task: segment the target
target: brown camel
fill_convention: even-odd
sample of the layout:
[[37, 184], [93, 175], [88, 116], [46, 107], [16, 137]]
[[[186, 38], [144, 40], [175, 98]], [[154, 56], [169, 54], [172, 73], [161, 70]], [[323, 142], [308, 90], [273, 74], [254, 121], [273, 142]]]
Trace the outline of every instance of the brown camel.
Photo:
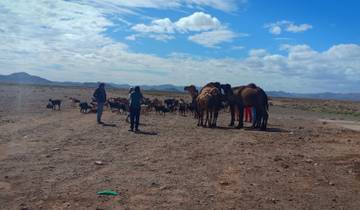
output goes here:
[[[209, 127], [216, 127], [217, 117], [218, 119], [218, 113], [220, 109], [221, 101], [222, 98], [221, 95], [220, 83], [209, 83], [203, 87], [200, 92], [197, 98], [196, 98], [199, 114], [198, 122], [198, 126], [205, 126], [208, 124]], [[203, 123], [203, 119], [206, 112], [206, 118], [205, 123]]]
[[222, 90], [223, 89], [229, 103], [231, 112], [231, 119], [230, 126], [234, 126], [236, 108], [239, 121], [238, 128], [243, 128], [243, 110], [245, 106], [250, 106], [255, 107], [256, 113], [256, 118], [253, 122], [252, 128], [261, 128], [262, 130], [266, 130], [268, 118], [268, 99], [266, 93], [259, 87], [254, 84], [250, 84], [245, 86], [240, 86], [232, 88], [229, 84], [221, 85]]
[[191, 96], [192, 100], [190, 104], [192, 110], [194, 110], [194, 118], [198, 118], [198, 112], [197, 103], [196, 99], [199, 94], [198, 91], [194, 85], [184, 86], [184, 91], [190, 92], [189, 93]]

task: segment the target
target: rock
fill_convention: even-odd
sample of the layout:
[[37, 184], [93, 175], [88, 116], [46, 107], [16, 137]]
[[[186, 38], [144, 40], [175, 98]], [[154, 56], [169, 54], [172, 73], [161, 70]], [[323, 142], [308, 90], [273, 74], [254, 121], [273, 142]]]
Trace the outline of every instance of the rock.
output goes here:
[[53, 148], [52, 151], [56, 151], [60, 150], [60, 148]]
[[282, 163], [281, 166], [282, 167], [286, 169], [289, 168], [289, 165], [288, 165], [284, 163]]
[[303, 126], [299, 126], [298, 129], [300, 130], [305, 128]]
[[305, 162], [308, 163], [312, 163], [314, 161], [311, 159], [306, 159]]
[[276, 156], [274, 159], [274, 161], [278, 161], [283, 160], [280, 156]]
[[103, 162], [101, 161], [95, 161], [95, 164], [98, 165], [103, 165]]
[[166, 190], [172, 188], [169, 186], [164, 186], [160, 187], [160, 190]]
[[151, 185], [153, 187], [159, 186], [160, 185], [155, 182], [152, 182]]
[[330, 181], [329, 184], [329, 185], [334, 186], [336, 184]]
[[220, 185], [227, 186], [231, 184], [227, 181], [220, 181]]

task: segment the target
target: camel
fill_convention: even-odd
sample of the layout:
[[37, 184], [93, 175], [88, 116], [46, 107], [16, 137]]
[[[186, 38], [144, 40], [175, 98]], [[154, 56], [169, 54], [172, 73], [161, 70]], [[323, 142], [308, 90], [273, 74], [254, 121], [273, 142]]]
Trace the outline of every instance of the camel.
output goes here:
[[192, 100], [190, 104], [191, 110], [195, 111], [194, 112], [194, 118], [198, 118], [198, 112], [196, 99], [199, 94], [198, 91], [194, 85], [189, 85], [191, 86], [186, 86], [184, 87], [184, 91], [190, 92], [189, 93], [191, 96]]
[[[220, 109], [220, 106], [222, 98], [220, 86], [220, 83], [209, 83], [206, 85], [201, 89], [199, 94], [196, 99], [199, 115], [198, 122], [198, 126], [205, 126], [208, 124], [209, 127], [216, 127], [217, 117], [218, 119], [218, 113]], [[206, 112], [206, 118], [205, 123], [203, 123], [204, 115]]]
[[237, 111], [239, 122], [237, 128], [243, 128], [243, 110], [245, 106], [251, 106], [255, 107], [256, 111], [256, 118], [253, 123], [252, 128], [261, 128], [261, 130], [266, 130], [268, 117], [268, 99], [266, 93], [259, 87], [254, 84], [250, 84], [245, 86], [239, 86], [231, 88], [230, 84], [221, 85], [221, 87], [224, 91], [226, 97], [229, 103], [231, 112], [231, 117], [230, 126], [234, 126], [235, 116], [235, 109], [239, 110]]

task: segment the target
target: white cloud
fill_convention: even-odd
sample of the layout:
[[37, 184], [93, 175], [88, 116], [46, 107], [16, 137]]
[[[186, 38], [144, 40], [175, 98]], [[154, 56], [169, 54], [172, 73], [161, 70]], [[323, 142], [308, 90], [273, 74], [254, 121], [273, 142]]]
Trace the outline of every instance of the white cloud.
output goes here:
[[144, 8], [167, 9], [178, 9], [184, 7], [208, 7], [227, 12], [232, 12], [237, 10], [239, 6], [246, 4], [247, 0], [228, 0], [224, 1], [212, 0], [155, 0], [119, 0], [115, 1], [111, 0], [74, 0], [74, 1], [84, 5], [90, 5], [96, 8], [102, 9], [108, 13], [119, 13], [117, 12], [126, 13], [134, 13], [137, 8]]
[[232, 45], [231, 50], [242, 50], [246, 48], [243, 46], [235, 45], [237, 46], [233, 46]]
[[194, 42], [207, 47], [214, 47], [219, 44], [223, 42], [228, 42], [232, 40], [237, 36], [234, 32], [224, 29], [220, 30], [218, 30], [203, 32], [199, 34], [193, 35], [188, 37], [188, 39]]
[[267, 55], [268, 54], [266, 50], [264, 49], [251, 49], [249, 52], [249, 56], [252, 57], [263, 57]]
[[[254, 82], [268, 90], [285, 90], [295, 92], [331, 91], [346, 92], [358, 92], [360, 79], [360, 46], [356, 44], [343, 44], [335, 45], [324, 51], [317, 51], [306, 45], [282, 45], [283, 55], [274, 54], [261, 49], [251, 50], [249, 56], [241, 59], [229, 58], [201, 58], [190, 55], [178, 54], [166, 57], [134, 52], [125, 44], [114, 40], [106, 36], [105, 31], [114, 24], [107, 17], [102, 8], [66, 1], [53, 1], [49, 2], [35, 1], [9, 1], [0, 1], [0, 41], [0, 68], [1, 75], [18, 71], [24, 71], [54, 80], [87, 81], [99, 81], [138, 84], [158, 84], [171, 83], [180, 85], [192, 83], [198, 85], [204, 84], [210, 81], [217, 81], [231, 83], [235, 85]], [[197, 41], [209, 46], [216, 46], [215, 41], [209, 40], [228, 40], [235, 35], [223, 29], [203, 31], [203, 36], [197, 36]], [[152, 33], [154, 34], [171, 36], [171, 33]]]
[[189, 4], [195, 5], [212, 7], [223, 11], [231, 12], [237, 10], [239, 5], [242, 5], [246, 3], [248, 1], [244, 0], [229, 0], [225, 1], [213, 0], [187, 0], [185, 1]]
[[205, 31], [214, 29], [218, 29], [222, 27], [220, 22], [217, 18], [205, 13], [201, 12], [196, 12], [191, 15], [181, 18], [177, 22], [173, 22], [168, 18], [154, 20], [148, 25], [142, 24], [138, 24], [134, 25], [131, 29], [137, 32], [144, 33], [173, 33], [176, 31], [182, 32], [195, 31]]
[[135, 41], [137, 38], [138, 37], [134, 34], [126, 37], [124, 38], [131, 41]]
[[183, 33], [194, 32], [202, 32], [202, 33], [191, 35], [188, 38], [189, 40], [204, 46], [207, 47], [214, 47], [219, 44], [223, 42], [227, 42], [232, 40], [238, 35], [224, 27], [221, 23], [217, 18], [205, 13], [201, 12], [196, 12], [192, 14], [192, 15], [180, 18], [178, 21], [174, 22], [167, 18], [154, 20], [148, 25], [142, 24], [138, 24], [132, 27], [132, 31], [133, 30], [141, 34], [133, 35], [126, 38], [129, 40], [135, 40], [135, 37], [148, 37], [163, 41], [166, 40], [170, 40], [176, 37], [168, 35], [166, 34], [172, 34], [175, 32]]
[[180, 18], [175, 24], [176, 28], [180, 31], [205, 31], [214, 29], [218, 29], [222, 26], [220, 22], [216, 17], [212, 17], [211, 15], [201, 12], [196, 12], [191, 15], [186, 17]]
[[175, 39], [175, 37], [171, 35], [165, 34], [150, 34], [149, 37], [159, 41], [163, 41], [167, 42], [166, 41]]
[[153, 20], [150, 25], [141, 24], [137, 24], [132, 27], [131, 29], [138, 32], [143, 33], [174, 33], [174, 25], [170, 19], [168, 18], [163, 18], [165, 19], [161, 19]]
[[303, 32], [308, 30], [312, 28], [312, 25], [306, 24], [296, 25], [292, 23], [288, 25], [285, 30], [289, 32], [297, 33], [299, 32]]
[[281, 34], [282, 30], [280, 26], [274, 25], [276, 26], [272, 26], [269, 28], [269, 32], [272, 34], [278, 35]]
[[291, 21], [283, 20], [284, 21], [280, 21], [273, 23], [267, 24], [263, 27], [268, 28], [270, 34], [278, 35], [281, 34], [283, 30], [284, 30], [288, 32], [295, 33], [304, 32], [308, 30], [313, 28], [313, 26], [309, 24], [301, 24], [297, 25]]

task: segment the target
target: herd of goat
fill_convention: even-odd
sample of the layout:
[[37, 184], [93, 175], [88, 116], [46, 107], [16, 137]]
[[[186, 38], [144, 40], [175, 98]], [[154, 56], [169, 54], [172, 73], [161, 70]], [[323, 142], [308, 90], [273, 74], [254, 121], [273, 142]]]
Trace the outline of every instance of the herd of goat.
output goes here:
[[[153, 111], [165, 115], [166, 112], [178, 113], [183, 116], [190, 112], [198, 121], [197, 125], [200, 126], [216, 127], [217, 120], [219, 111], [222, 109], [229, 110], [231, 114], [230, 126], [234, 126], [235, 118], [239, 123], [237, 128], [243, 127], [243, 109], [247, 106], [256, 108], [256, 116], [251, 127], [265, 130], [267, 126], [269, 105], [266, 93], [259, 87], [254, 84], [250, 84], [243, 86], [232, 87], [228, 84], [221, 84], [217, 82], [210, 82], [198, 91], [194, 85], [187, 86], [183, 89], [188, 92], [192, 98], [191, 102], [187, 102], [183, 99], [168, 98], [164, 100], [160, 100], [156, 98], [152, 99], [144, 97], [141, 106], [141, 112], [145, 113]], [[111, 111], [116, 111], [120, 113], [129, 113], [129, 103], [128, 98], [118, 97], [116, 98], [108, 98], [105, 104]], [[70, 96], [70, 100], [73, 106], [78, 105], [82, 113], [96, 112], [97, 108], [97, 104], [94, 99], [91, 103], [83, 102]], [[47, 108], [60, 110], [61, 106], [61, 100], [54, 100], [50, 99]]]

